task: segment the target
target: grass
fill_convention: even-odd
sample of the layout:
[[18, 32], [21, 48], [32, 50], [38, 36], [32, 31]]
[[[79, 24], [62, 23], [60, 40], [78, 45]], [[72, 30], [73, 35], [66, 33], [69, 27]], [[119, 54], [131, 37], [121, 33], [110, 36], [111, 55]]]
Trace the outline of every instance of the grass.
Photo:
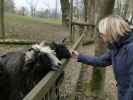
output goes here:
[[[40, 18], [28, 16], [23, 16], [11, 13], [5, 13], [5, 31], [6, 39], [10, 39], [31, 40], [39, 41], [46, 40], [51, 41], [60, 40], [69, 35], [68, 33], [68, 29], [67, 31], [66, 28], [62, 26], [61, 19], [52, 19]], [[5, 49], [9, 50], [7, 49], [11, 47], [9, 47]], [[0, 50], [0, 51], [4, 51], [2, 50]], [[1, 38], [1, 33], [0, 36]], [[4, 49], [4, 46], [3, 47]]]
[[64, 35], [65, 38], [68, 33], [66, 29], [62, 26], [61, 19], [52, 19], [40, 18], [28, 16], [23, 16], [9, 13], [5, 13], [5, 20], [6, 38], [15, 39], [24, 39], [28, 40], [26, 39], [35, 40], [53, 40], [57, 39], [57, 40], [61, 38], [62, 39]]
[[52, 19], [40, 18], [28, 16], [22, 16], [14, 14], [8, 13], [6, 13], [5, 16], [5, 20], [7, 21], [11, 21], [23, 23], [28, 24], [45, 24], [43, 23], [47, 24], [45, 23], [52, 24], [59, 24], [60, 26], [61, 22], [61, 19]]

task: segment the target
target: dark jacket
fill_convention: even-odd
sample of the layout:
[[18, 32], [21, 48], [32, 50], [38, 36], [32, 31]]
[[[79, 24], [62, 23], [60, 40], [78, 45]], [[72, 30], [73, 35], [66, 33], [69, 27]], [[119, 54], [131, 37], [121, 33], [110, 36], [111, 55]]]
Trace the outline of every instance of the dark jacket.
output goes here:
[[133, 33], [131, 32], [130, 31], [128, 35], [121, 38], [118, 42], [114, 43], [112, 43], [108, 51], [104, 54], [98, 57], [88, 56], [80, 54], [79, 53], [78, 60], [78, 61], [83, 63], [95, 66], [105, 66], [112, 65], [113, 67], [114, 72], [116, 81], [117, 81], [118, 95], [119, 100], [133, 100]]

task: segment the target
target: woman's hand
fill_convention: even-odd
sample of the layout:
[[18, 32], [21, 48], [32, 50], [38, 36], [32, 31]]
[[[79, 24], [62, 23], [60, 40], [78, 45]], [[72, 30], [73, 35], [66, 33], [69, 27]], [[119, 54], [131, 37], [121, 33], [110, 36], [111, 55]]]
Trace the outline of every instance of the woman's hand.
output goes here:
[[72, 58], [77, 59], [79, 55], [79, 53], [78, 52], [74, 50], [70, 50], [71, 56]]

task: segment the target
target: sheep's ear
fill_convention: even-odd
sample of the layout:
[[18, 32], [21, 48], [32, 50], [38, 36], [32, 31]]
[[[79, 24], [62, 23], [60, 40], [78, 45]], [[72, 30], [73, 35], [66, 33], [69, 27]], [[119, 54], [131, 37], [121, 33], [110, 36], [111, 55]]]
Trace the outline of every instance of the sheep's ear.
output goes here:
[[63, 44], [62, 40], [59, 40], [54, 43], [57, 45], [59, 45]]
[[28, 48], [28, 51], [32, 51], [33, 50], [32, 46], [31, 48]]
[[34, 51], [28, 51], [25, 53], [26, 57], [25, 55], [25, 60], [28, 64], [28, 62], [33, 60], [34, 58]]
[[51, 48], [54, 49], [56, 48], [57, 44], [54, 40], [50, 45]]
[[63, 39], [59, 41], [58, 40], [58, 44], [65, 44], [66, 38]]
[[47, 41], [43, 41], [39, 44], [41, 46], [45, 46], [46, 42]]
[[53, 40], [52, 45], [56, 46], [58, 43], [54, 41]]
[[65, 42], [67, 39], [68, 38], [64, 38], [63, 40], [62, 38], [62, 44], [65, 44]]

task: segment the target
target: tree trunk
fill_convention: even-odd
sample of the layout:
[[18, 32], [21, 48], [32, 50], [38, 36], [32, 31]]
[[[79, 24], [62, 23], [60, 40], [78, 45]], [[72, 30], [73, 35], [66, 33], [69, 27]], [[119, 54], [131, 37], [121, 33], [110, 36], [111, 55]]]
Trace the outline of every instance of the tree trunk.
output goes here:
[[[105, 73], [105, 69], [98, 68], [98, 66], [96, 66], [93, 68], [93, 72], [91, 84], [91, 90], [92, 94], [96, 96], [98, 99], [98, 100], [104, 95], [101, 95], [105, 92], [103, 91], [104, 89]], [[102, 20], [100, 19], [112, 13], [114, 6], [114, 4], [115, 0], [92, 0], [94, 4], [95, 9], [94, 13], [95, 12], [95, 25], [100, 21], [98, 20]], [[98, 34], [95, 30], [96, 38], [96, 45], [95, 54], [96, 56], [101, 54], [104, 53], [105, 49], [106, 51], [105, 46], [101, 39], [98, 38]], [[91, 16], [92, 17], [94, 16], [93, 13], [89, 15]]]
[[125, 18], [127, 20], [132, 24], [133, 24], [133, 0], [116, 0], [115, 11], [116, 14], [121, 16]]
[[60, 0], [62, 13], [62, 23], [63, 25], [67, 25], [68, 27], [69, 23], [69, 17], [70, 5], [69, 0]]
[[87, 18], [88, 12], [87, 14], [88, 10], [88, 7], [87, 9], [88, 5], [88, 1], [90, 0], [83, 0], [84, 6], [84, 15], [85, 21], [86, 23], [88, 16]]
[[0, 0], [0, 32], [3, 39], [5, 36], [4, 23], [4, 0]]
[[95, 0], [88, 0], [87, 7], [87, 14], [88, 12], [87, 17], [88, 20], [86, 21], [90, 24], [93, 24], [94, 26], [95, 22], [94, 24], [95, 20]]
[[127, 13], [127, 15], [126, 16], [129, 21], [129, 22], [133, 24], [133, 0], [129, 0], [127, 7], [128, 8]]
[[[82, 1], [84, 2], [84, 13], [85, 17], [84, 15], [85, 19], [85, 23], [86, 22], [89, 24], [94, 25], [95, 23], [95, 0], [86, 0]], [[83, 45], [84, 44], [90, 43], [88, 42], [91, 41], [95, 39], [94, 28], [95, 27], [88, 27], [87, 29], [87, 33], [83, 41]]]

